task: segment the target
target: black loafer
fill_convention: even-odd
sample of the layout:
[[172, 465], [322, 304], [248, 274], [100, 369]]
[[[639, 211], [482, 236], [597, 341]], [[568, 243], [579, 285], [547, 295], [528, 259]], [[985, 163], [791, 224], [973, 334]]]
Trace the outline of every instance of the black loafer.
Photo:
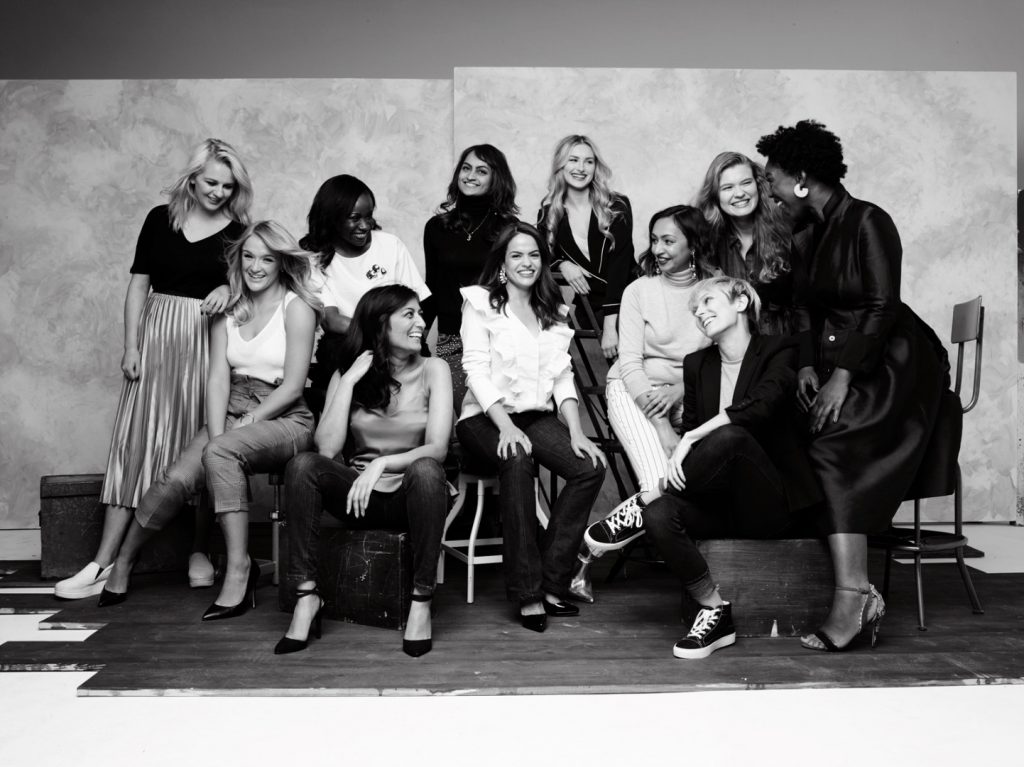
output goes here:
[[574, 604], [562, 601], [554, 604], [544, 599], [544, 608], [547, 615], [556, 617], [573, 616], [577, 616], [580, 612], [579, 607]]

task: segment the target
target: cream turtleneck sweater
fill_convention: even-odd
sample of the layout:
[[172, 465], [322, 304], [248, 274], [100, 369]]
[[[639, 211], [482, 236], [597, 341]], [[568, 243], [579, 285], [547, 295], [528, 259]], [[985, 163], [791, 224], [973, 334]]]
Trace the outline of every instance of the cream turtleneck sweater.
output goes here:
[[682, 383], [682, 360], [688, 354], [709, 345], [709, 341], [698, 328], [695, 318], [688, 309], [688, 301], [697, 281], [687, 273], [684, 275], [659, 275], [639, 278], [625, 288], [619, 314], [619, 357], [609, 372], [608, 379], [621, 379], [633, 399], [654, 386]]

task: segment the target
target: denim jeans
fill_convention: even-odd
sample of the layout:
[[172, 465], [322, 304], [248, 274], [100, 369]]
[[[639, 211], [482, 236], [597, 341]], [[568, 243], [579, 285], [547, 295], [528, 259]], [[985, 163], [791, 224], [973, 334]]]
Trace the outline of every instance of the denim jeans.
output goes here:
[[360, 473], [355, 469], [318, 453], [305, 452], [290, 460], [285, 472], [285, 494], [289, 533], [289, 566], [286, 578], [292, 586], [316, 580], [321, 511], [327, 511], [343, 523], [346, 529], [389, 529], [409, 532], [413, 553], [413, 585], [422, 594], [433, 594], [449, 500], [448, 487], [443, 467], [433, 458], [418, 458], [405, 471], [400, 489], [390, 493], [372, 491], [364, 517], [345, 514], [348, 492]]
[[[572, 451], [567, 427], [551, 412], [532, 411], [510, 415], [513, 422], [532, 442], [532, 455], [526, 455], [518, 446], [512, 458], [499, 458], [497, 454], [499, 430], [485, 413], [458, 422], [456, 429], [459, 441], [466, 449], [496, 465], [500, 484], [499, 503], [503, 527], [503, 561], [508, 595], [523, 605], [541, 600], [545, 592], [564, 598], [568, 597], [572, 571], [590, 513], [602, 485], [606, 468], [599, 462], [596, 468], [589, 457], [579, 458]], [[536, 475], [538, 463], [566, 482], [554, 502], [548, 527], [538, 543], [533, 479]]]
[[750, 432], [740, 426], [728, 425], [716, 429], [693, 448], [682, 464], [687, 486], [681, 491], [670, 487], [667, 492], [650, 503], [643, 512], [646, 530], [667, 563], [693, 597], [699, 600], [713, 592], [715, 587], [706, 562], [692, 539], [723, 538], [770, 538], [781, 534], [792, 519], [783, 483], [775, 466]]
[[249, 504], [248, 475], [279, 470], [295, 455], [312, 447], [313, 417], [301, 397], [275, 418], [234, 428], [234, 424], [246, 413], [250, 412], [276, 387], [258, 379], [232, 375], [225, 431], [211, 441], [204, 426], [172, 465], [162, 470], [141, 500], [134, 517], [146, 529], [161, 530], [178, 513], [188, 498], [207, 488], [212, 499], [215, 513], [247, 511]]

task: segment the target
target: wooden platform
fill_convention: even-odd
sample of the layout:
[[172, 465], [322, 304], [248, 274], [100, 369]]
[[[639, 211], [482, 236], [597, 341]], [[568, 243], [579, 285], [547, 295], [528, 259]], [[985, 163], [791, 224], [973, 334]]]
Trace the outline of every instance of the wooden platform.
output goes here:
[[[632, 566], [626, 579], [597, 588], [597, 604], [583, 605], [576, 619], [551, 619], [544, 635], [526, 631], [513, 619], [497, 567], [479, 569], [477, 602], [464, 603], [465, 570], [449, 565], [446, 582], [435, 599], [434, 651], [416, 660], [402, 654], [400, 631], [325, 621], [325, 635], [305, 652], [275, 657], [272, 648], [288, 624], [289, 616], [277, 610], [275, 589], [267, 583], [257, 591], [258, 608], [237, 619], [203, 624], [198, 617], [217, 594], [215, 589], [188, 590], [181, 576], [152, 575], [136, 577], [126, 603], [100, 610], [93, 600], [60, 603], [45, 595], [0, 593], [0, 612], [58, 611], [42, 624], [43, 629], [100, 628], [86, 642], [10, 642], [0, 646], [0, 670], [98, 670], [78, 691], [83, 696], [136, 695], [437, 695], [657, 692], [738, 689], [1010, 684], [1024, 683], [1024, 575], [973, 575], [987, 614], [973, 616], [953, 565], [928, 566], [929, 631], [917, 631], [911, 570], [897, 566], [879, 647], [841, 654], [817, 653], [800, 648], [797, 638], [746, 638], [702, 661], [674, 660], [670, 647], [682, 636], [679, 589], [669, 575], [644, 566]], [[27, 567], [0, 580], [0, 587], [41, 585]]]

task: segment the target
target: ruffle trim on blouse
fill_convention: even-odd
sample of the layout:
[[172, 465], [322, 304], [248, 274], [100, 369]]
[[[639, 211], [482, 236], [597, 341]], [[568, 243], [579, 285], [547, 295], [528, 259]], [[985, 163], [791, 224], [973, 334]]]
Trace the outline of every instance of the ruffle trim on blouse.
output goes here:
[[[541, 332], [537, 339], [538, 344], [539, 372], [540, 381], [534, 381], [532, 376], [523, 376], [517, 362], [517, 344], [516, 333], [510, 325], [519, 321], [491, 307], [488, 291], [481, 286], [471, 286], [460, 289], [465, 301], [481, 314], [491, 339], [491, 345], [500, 362], [501, 370], [495, 372], [502, 374], [508, 381], [507, 387], [515, 398], [528, 393], [530, 387], [542, 384], [546, 400], [552, 397], [555, 381], [572, 362], [568, 349], [575, 331], [567, 323], [558, 323]], [[564, 305], [559, 309], [563, 318], [568, 315], [569, 307]]]

